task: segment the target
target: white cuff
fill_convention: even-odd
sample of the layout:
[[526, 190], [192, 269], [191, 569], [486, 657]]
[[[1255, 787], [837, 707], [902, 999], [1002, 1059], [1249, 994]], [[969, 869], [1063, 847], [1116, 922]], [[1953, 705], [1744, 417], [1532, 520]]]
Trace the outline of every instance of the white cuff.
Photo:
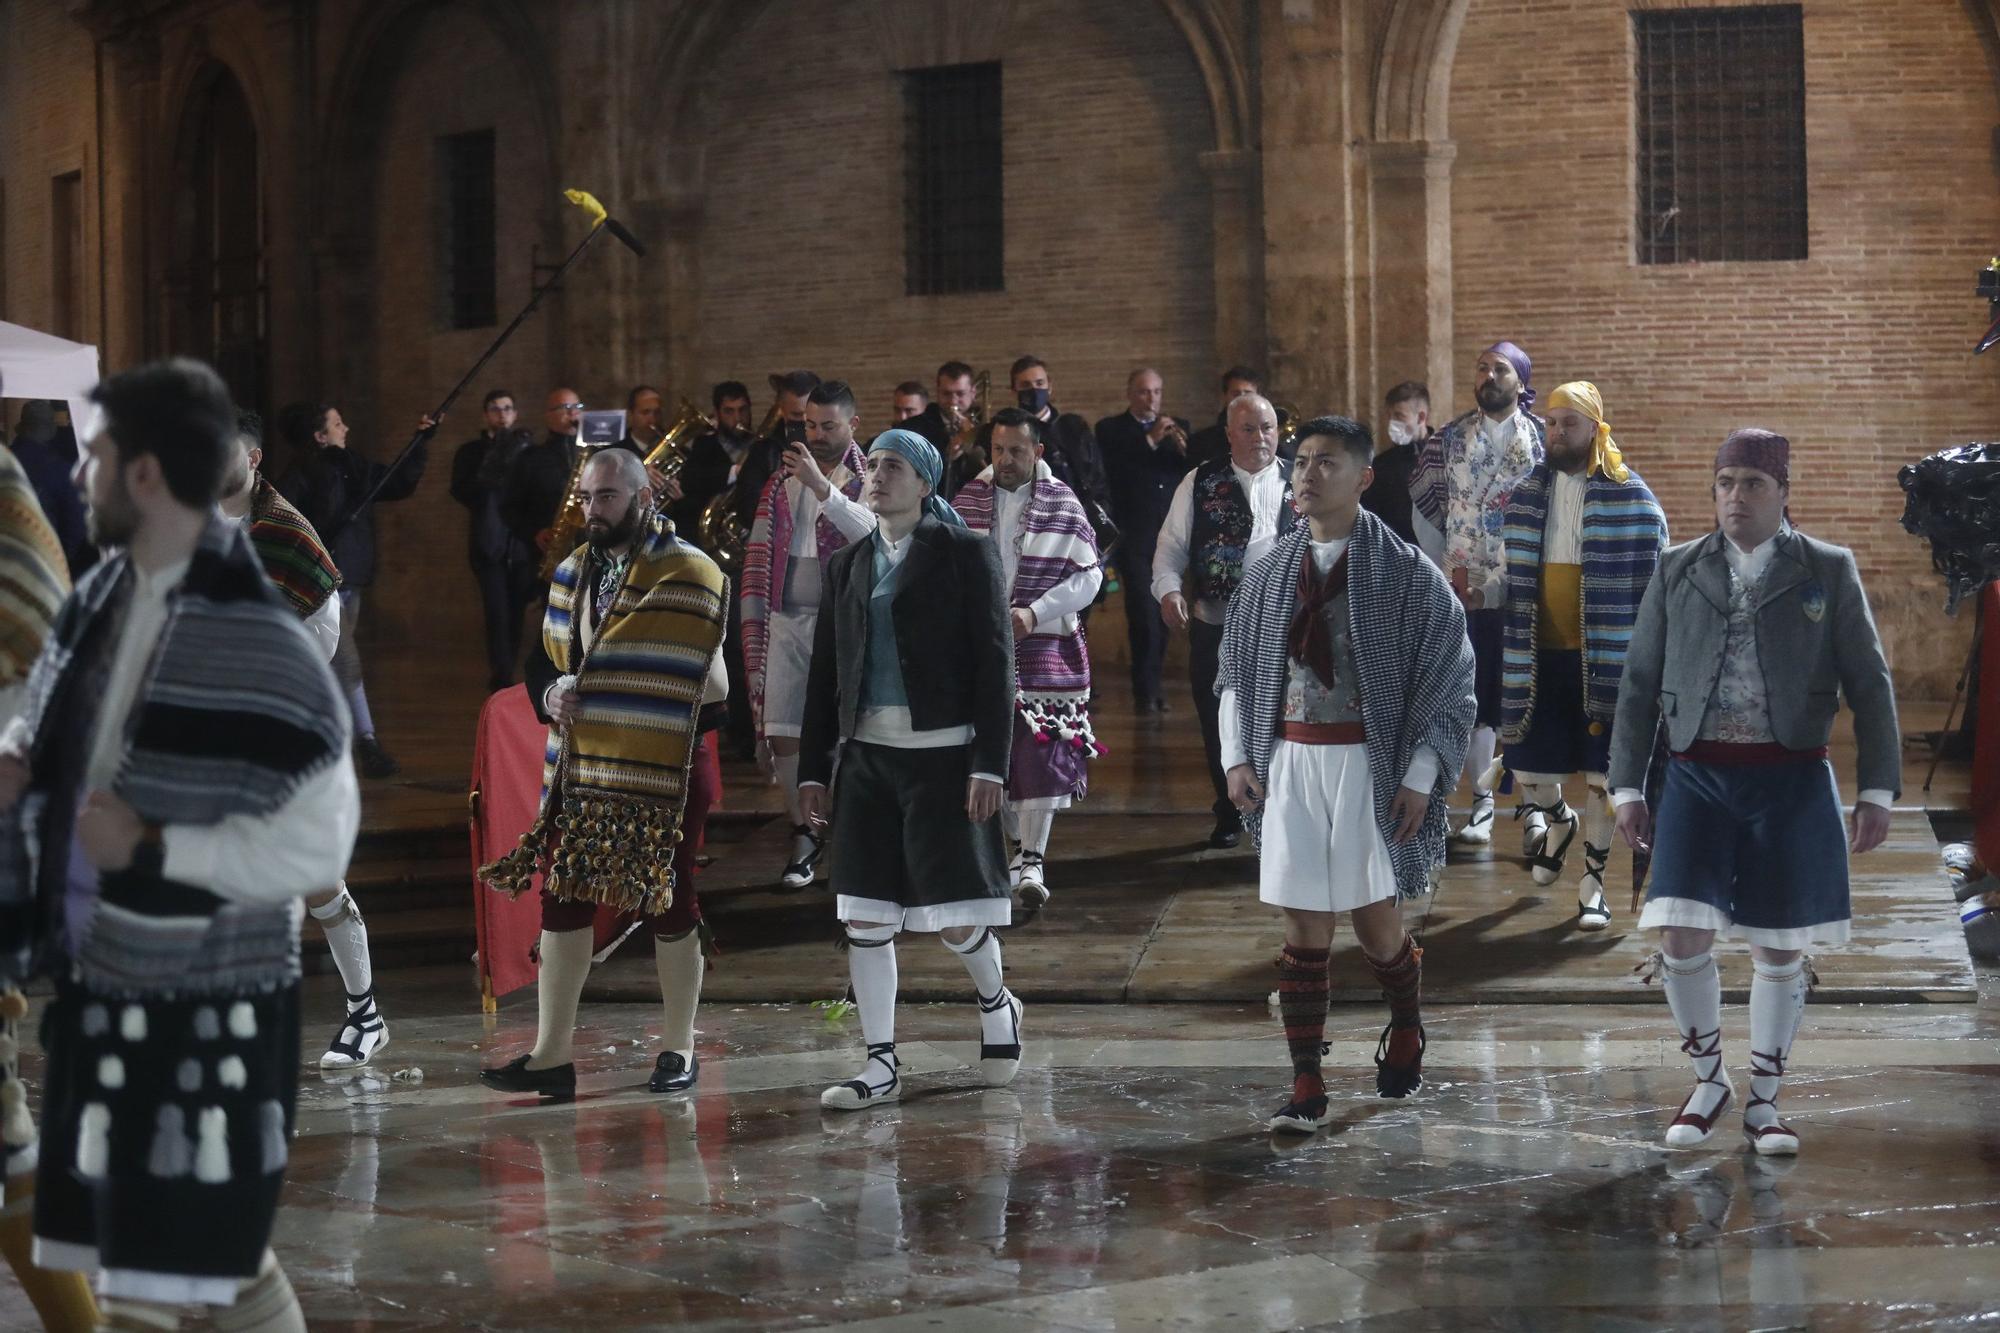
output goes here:
[[1857, 798], [1857, 804], [1865, 803], [1875, 805], [1886, 810], [1892, 808], [1894, 797], [1892, 792], [1884, 789], [1866, 789], [1859, 792]]
[[797, 785], [798, 790], [803, 790], [809, 787], [825, 789], [826, 783], [813, 780], [800, 780]]
[[559, 677], [546, 688], [542, 699], [543, 711], [553, 716], [555, 710], [551, 701], [559, 690], [574, 691], [578, 677], [574, 674], [566, 674]]
[[1232, 768], [1250, 763], [1244, 747], [1237, 702], [1237, 691], [1233, 686], [1224, 689], [1220, 697], [1218, 715], [1221, 765], [1225, 773]]
[[1150, 589], [1151, 594], [1156, 602], [1163, 602], [1169, 595], [1182, 592], [1183, 572], [1168, 573], [1156, 571]]
[[1439, 757], [1429, 745], [1418, 745], [1413, 752], [1402, 785], [1410, 790], [1427, 795], [1432, 791], [1440, 769]]
[[1630, 788], [1617, 788], [1612, 794], [1612, 802], [1615, 809], [1634, 802], [1643, 802], [1645, 798], [1642, 790]]
[[988, 781], [996, 785], [1004, 786], [1004, 779], [994, 774], [982, 772], [975, 772], [969, 775], [971, 779]]

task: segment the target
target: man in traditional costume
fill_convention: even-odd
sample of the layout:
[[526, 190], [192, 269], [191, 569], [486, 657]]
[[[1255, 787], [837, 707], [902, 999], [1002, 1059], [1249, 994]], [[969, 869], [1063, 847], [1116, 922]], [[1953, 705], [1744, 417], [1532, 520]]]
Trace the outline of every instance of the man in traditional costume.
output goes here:
[[[1227, 608], [1244, 575], [1297, 521], [1289, 488], [1290, 463], [1277, 457], [1278, 424], [1274, 406], [1258, 393], [1237, 396], [1226, 408], [1230, 455], [1198, 466], [1183, 476], [1162, 526], [1152, 566], [1152, 590], [1168, 628], [1188, 631], [1190, 682], [1213, 791], [1215, 821], [1208, 839], [1210, 847], [1226, 848], [1238, 845], [1243, 830], [1239, 808], [1231, 798], [1221, 750], [1216, 683]], [[1192, 606], [1182, 584], [1192, 581]]]
[[[262, 473], [262, 423], [254, 412], [239, 412], [236, 447], [219, 505], [224, 515], [244, 526], [267, 577], [299, 617], [330, 663], [337, 651], [341, 630], [338, 571], [311, 523], [279, 493]], [[359, 908], [343, 883], [305, 900], [308, 913], [322, 928], [346, 994], [346, 1010], [341, 1024], [319, 1061], [323, 1069], [352, 1069], [367, 1065], [388, 1044], [389, 1034], [374, 992], [368, 934]]]
[[1095, 599], [1104, 578], [1092, 528], [1078, 498], [1047, 468], [1035, 420], [1020, 408], [1005, 408], [994, 415], [991, 440], [992, 465], [960, 492], [954, 505], [971, 531], [990, 537], [1000, 557], [1004, 585], [1009, 589], [1017, 684], [1014, 735], [1004, 818], [1016, 847], [1008, 868], [1025, 907], [1040, 908], [1049, 898], [1044, 862], [1053, 815], [1085, 794], [1087, 761], [1100, 753], [1089, 718], [1090, 660], [1079, 616]]
[[222, 381], [204, 364], [180, 360], [141, 365], [94, 390], [109, 424], [87, 447], [85, 486], [95, 540], [113, 550], [74, 591], [31, 674], [27, 707], [0, 742], [0, 970], [8, 980], [52, 975], [56, 994], [44, 1024], [48, 1058], [35, 1214], [37, 1264], [96, 1275], [108, 1322], [119, 1327], [173, 1327], [182, 1304], [212, 1305], [218, 1328], [304, 1329], [297, 1300], [268, 1246], [288, 1153], [298, 1075], [298, 899], [339, 880], [360, 819], [345, 707], [321, 653], [263, 573], [246, 534], [214, 511], [235, 442], [236, 416]]
[[[867, 1058], [858, 1076], [823, 1091], [824, 1108], [854, 1110], [896, 1100], [901, 1087], [895, 1050], [896, 936], [903, 931], [937, 932], [972, 976], [981, 1016], [981, 1079], [995, 1088], [1010, 1083], [1020, 1065], [1022, 1004], [1004, 985], [997, 928], [1011, 923], [1011, 903], [999, 815], [1014, 735], [1016, 690], [1006, 591], [994, 543], [971, 532], [935, 492], [944, 464], [934, 448], [916, 432], [893, 428], [874, 439], [867, 460], [867, 503], [880, 522], [873, 534], [827, 562], [826, 613], [817, 625], [801, 752], [802, 791], [808, 820], [823, 827], [831, 803], [837, 859], [832, 874]], [[838, 792], [828, 802], [839, 747]]]
[[[41, 507], [34, 481], [9, 449], [0, 449], [0, 732], [17, 716], [26, 697], [29, 671], [40, 654], [71, 584], [62, 540]], [[10, 983], [0, 995], [0, 1249], [47, 1329], [94, 1329], [98, 1317], [86, 1278], [82, 1274], [39, 1269], [32, 1261], [32, 1203], [36, 1168], [37, 1136], [19, 1071], [20, 1038], [29, 1005], [21, 991]]]
[[[1578, 893], [1578, 927], [1586, 931], [1603, 930], [1612, 921], [1602, 882], [1611, 844], [1612, 818], [1606, 777], [1625, 652], [1643, 595], [1668, 536], [1665, 515], [1645, 483], [1622, 461], [1595, 385], [1580, 381], [1558, 387], [1547, 402], [1546, 457], [1514, 489], [1504, 517], [1508, 585], [1502, 677], [1502, 727], [1506, 765], [1521, 786], [1525, 852], [1537, 884], [1555, 884], [1581, 823], [1585, 866]], [[1564, 800], [1563, 781], [1580, 771], [1588, 788], [1581, 818]]]
[[1358, 503], [1372, 476], [1373, 445], [1365, 426], [1343, 417], [1319, 417], [1301, 426], [1292, 474], [1293, 495], [1304, 521], [1250, 569], [1229, 608], [1219, 681], [1222, 727], [1231, 794], [1245, 814], [1260, 851], [1260, 898], [1285, 910], [1285, 946], [1279, 958], [1279, 1002], [1295, 1074], [1290, 1100], [1267, 1122], [1275, 1130], [1310, 1133], [1332, 1118], [1321, 1067], [1329, 989], [1329, 955], [1338, 913], [1346, 912], [1390, 1007], [1376, 1057], [1378, 1094], [1402, 1098], [1419, 1087], [1425, 1039], [1420, 1016], [1421, 950], [1402, 927], [1399, 899], [1425, 893], [1432, 867], [1443, 859], [1446, 805], [1473, 721], [1473, 664], [1462, 609], [1436, 567]]
[[648, 1087], [681, 1092], [696, 1080], [692, 1031], [703, 965], [691, 874], [698, 835], [685, 821], [703, 816], [714, 792], [695, 793], [691, 770], [709, 771], [696, 761], [705, 701], [726, 698], [727, 683], [719, 661], [727, 583], [713, 562], [655, 513], [647, 474], [636, 454], [603, 450], [586, 464], [580, 484], [587, 541], [561, 563], [552, 581], [542, 640], [547, 662], [529, 659], [528, 688], [551, 721], [541, 812], [517, 849], [480, 872], [491, 887], [518, 897], [543, 870], [537, 1041], [529, 1052], [479, 1075], [490, 1088], [564, 1098], [575, 1095], [573, 1032], [593, 949], [592, 920], [599, 905], [640, 913], [652, 933], [663, 998], [664, 1042]]
[[[1846, 943], [1850, 924], [1848, 857], [1876, 848], [1886, 836], [1901, 777], [1900, 744], [1892, 681], [1851, 551], [1807, 537], [1788, 524], [1789, 442], [1768, 430], [1740, 429], [1723, 441], [1714, 463], [1718, 530], [1665, 552], [1644, 595], [1628, 651], [1617, 708], [1610, 773], [1620, 832], [1634, 848], [1652, 851], [1650, 891], [1639, 926], [1661, 931], [1658, 962], [1671, 1012], [1698, 1081], [1664, 1136], [1670, 1148], [1705, 1143], [1735, 1095], [1721, 1052], [1720, 973], [1711, 953], [1717, 934], [1740, 933], [1749, 943], [1754, 965], [1749, 997], [1750, 1091], [1742, 1126], [1751, 1149], [1764, 1156], [1797, 1155], [1801, 1136], [1778, 1117], [1776, 1099], [1789, 1064], [1812, 974], [1805, 948]], [[1842, 695], [1854, 714], [1859, 797], [1845, 828], [1826, 747]], [[1662, 722], [1670, 754], [1655, 824], [1643, 788], [1656, 733]]]
[[823, 842], [806, 820], [799, 799], [800, 738], [811, 656], [827, 560], [874, 529], [875, 516], [859, 501], [863, 455], [854, 438], [856, 412], [852, 390], [843, 381], [816, 382], [806, 395], [805, 441], [787, 445], [781, 466], [766, 481], [746, 543], [740, 602], [744, 657], [758, 739], [786, 802], [792, 833], [788, 862], [781, 874], [779, 886], [790, 891], [805, 888], [816, 880]]
[[1490, 843], [1494, 818], [1493, 791], [1482, 784], [1495, 756], [1497, 732], [1501, 719], [1501, 678], [1505, 606], [1507, 594], [1503, 515], [1512, 490], [1542, 458], [1544, 426], [1533, 414], [1532, 364], [1524, 350], [1505, 340], [1483, 351], [1475, 363], [1473, 382], [1477, 407], [1447, 425], [1421, 446], [1411, 481], [1413, 519], [1420, 547], [1443, 554], [1440, 563], [1467, 612], [1467, 631], [1476, 659], [1477, 722], [1464, 764], [1473, 784], [1473, 807], [1455, 838], [1470, 845]]

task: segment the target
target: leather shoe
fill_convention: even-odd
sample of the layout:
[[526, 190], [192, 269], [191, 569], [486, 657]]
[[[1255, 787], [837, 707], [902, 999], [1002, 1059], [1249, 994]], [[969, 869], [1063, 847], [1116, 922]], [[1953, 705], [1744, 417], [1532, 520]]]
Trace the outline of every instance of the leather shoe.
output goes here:
[[698, 1078], [699, 1064], [698, 1056], [694, 1056], [685, 1061], [677, 1051], [666, 1051], [657, 1056], [655, 1068], [648, 1081], [648, 1090], [655, 1093], [667, 1093], [684, 1091], [693, 1087]]
[[526, 1067], [530, 1056], [525, 1054], [502, 1066], [482, 1069], [479, 1075], [480, 1081], [488, 1087], [507, 1092], [532, 1092], [546, 1098], [565, 1099], [574, 1097], [577, 1088], [574, 1062], [539, 1070], [530, 1070]]
[[1241, 839], [1242, 827], [1240, 818], [1219, 817], [1208, 839], [1208, 844], [1211, 848], [1226, 849], [1238, 847]]

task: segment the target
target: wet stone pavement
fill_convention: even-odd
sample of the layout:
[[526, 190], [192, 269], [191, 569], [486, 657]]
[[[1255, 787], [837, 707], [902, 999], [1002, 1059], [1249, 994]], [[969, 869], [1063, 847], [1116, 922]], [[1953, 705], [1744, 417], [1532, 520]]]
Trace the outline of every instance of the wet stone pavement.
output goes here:
[[[2000, 1304], [2000, 1031], [1984, 1005], [1813, 1005], [1783, 1104], [1805, 1141], [1797, 1163], [1746, 1154], [1733, 1115], [1705, 1149], [1668, 1153], [1658, 1139], [1690, 1083], [1662, 1006], [1440, 1006], [1429, 1012], [1429, 1083], [1407, 1103], [1371, 1096], [1377, 1006], [1336, 1005], [1328, 1033], [1335, 1125], [1306, 1141], [1275, 1138], [1259, 1126], [1288, 1090], [1288, 1064], [1275, 1018], [1260, 1006], [1031, 1005], [1024, 1068], [1010, 1089], [979, 1087], [971, 1004], [905, 1005], [899, 1023], [907, 1091], [901, 1105], [853, 1115], [822, 1113], [817, 1091], [857, 1067], [859, 1034], [806, 1005], [710, 1005], [700, 1019], [701, 1082], [691, 1097], [645, 1093], [658, 1012], [642, 1004], [587, 1004], [578, 1043], [582, 1094], [568, 1105], [487, 1092], [473, 1074], [533, 1041], [530, 994], [488, 1020], [468, 1011], [464, 975], [454, 969], [385, 977], [394, 1040], [376, 1069], [335, 1079], [307, 1072], [278, 1246], [315, 1329], [935, 1328], [956, 1330], [1213, 1329], [1877, 1329], [1989, 1327]], [[24, 1300], [0, 1285], [0, 1328], [33, 1326]], [[1737, 1082], [1748, 1052], [1737, 1008], [1724, 1032]], [[330, 1011], [331, 991], [315, 980], [308, 1011]]]

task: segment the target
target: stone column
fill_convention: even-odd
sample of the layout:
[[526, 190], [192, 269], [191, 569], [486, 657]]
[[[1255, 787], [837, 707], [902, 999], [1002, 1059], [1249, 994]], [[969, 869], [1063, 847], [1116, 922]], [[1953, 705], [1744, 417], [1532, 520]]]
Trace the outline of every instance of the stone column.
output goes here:
[[105, 374], [140, 363], [161, 346], [164, 311], [154, 294], [157, 284], [149, 270], [159, 261], [148, 251], [153, 232], [151, 175], [160, 145], [161, 48], [156, 32], [136, 28], [102, 42], [106, 78], [101, 86], [105, 118], [99, 150], [102, 190], [100, 277], [103, 295], [100, 357]]
[[1380, 382], [1370, 388], [1376, 401], [1395, 383], [1418, 378], [1428, 385], [1435, 418], [1455, 404], [1450, 184], [1455, 145], [1448, 142], [1400, 142], [1368, 144], [1367, 159], [1372, 202], [1374, 339]]
[[1215, 313], [1215, 351], [1218, 365], [1246, 364], [1262, 367], [1267, 351], [1263, 281], [1263, 234], [1258, 208], [1258, 154], [1250, 150], [1211, 150], [1200, 155], [1199, 161], [1209, 180], [1212, 212]]

